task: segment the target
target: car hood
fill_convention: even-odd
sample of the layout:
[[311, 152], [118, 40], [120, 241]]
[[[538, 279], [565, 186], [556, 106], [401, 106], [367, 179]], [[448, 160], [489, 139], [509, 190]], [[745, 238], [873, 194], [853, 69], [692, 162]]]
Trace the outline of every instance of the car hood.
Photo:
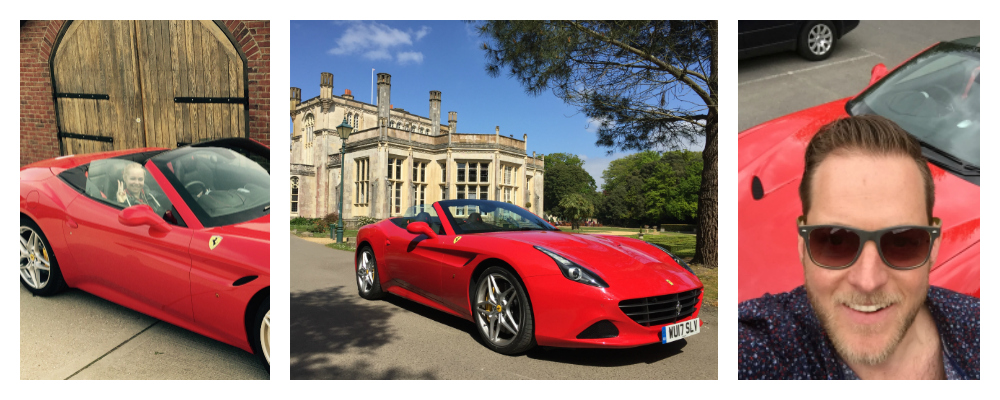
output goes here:
[[605, 235], [576, 234], [558, 231], [520, 231], [518, 232], [499, 232], [482, 234], [539, 246], [561, 255], [599, 274], [610, 286], [615, 287], [617, 283], [627, 282], [631, 285], [636, 285], [638, 281], [657, 282], [656, 287], [666, 280], [682, 288], [702, 287], [700, 280], [685, 269], [681, 267], [665, 252], [643, 241], [627, 238]]
[[[796, 219], [802, 212], [798, 191], [804, 164], [805, 147], [819, 128], [837, 118], [848, 117], [844, 107], [847, 98], [795, 113], [757, 126], [741, 133], [739, 137], [738, 214], [739, 238], [739, 301], [754, 298], [766, 293], [780, 293], [801, 285], [804, 279], [797, 248]], [[936, 186], [935, 214], [944, 223], [938, 259], [932, 270], [930, 283], [968, 294], [979, 293], [978, 258], [979, 226], [979, 187], [931, 164], [930, 170]], [[975, 279], [967, 279], [969, 271], [959, 274], [949, 270], [950, 261], [969, 256], [966, 252], [975, 252]], [[754, 198], [755, 177], [758, 182], [759, 199]], [[968, 269], [969, 263], [963, 262], [955, 268]]]

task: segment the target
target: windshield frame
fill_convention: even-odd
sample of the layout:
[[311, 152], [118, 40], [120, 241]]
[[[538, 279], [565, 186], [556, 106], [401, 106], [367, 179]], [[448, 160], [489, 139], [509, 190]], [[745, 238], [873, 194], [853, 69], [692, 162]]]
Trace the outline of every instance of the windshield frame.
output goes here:
[[[491, 200], [463, 199], [455, 199], [453, 200], [443, 200], [437, 202], [455, 234], [466, 234], [483, 233], [506, 232], [533, 231], [558, 231], [558, 229], [536, 215], [521, 207], [513, 204]], [[473, 205], [479, 206], [484, 205], [502, 209], [508, 210], [527, 220], [528, 220], [538, 225], [543, 229], [507, 230], [502, 229], [486, 231], [467, 231], [461, 228], [450, 211], [449, 207], [457, 206]]]
[[[260, 165], [260, 163], [244, 155], [241, 151], [224, 146], [203, 146], [188, 146], [163, 153], [153, 157], [149, 160], [161, 173], [199, 221], [205, 228], [229, 225], [250, 221], [268, 215], [270, 211], [270, 199], [268, 194], [268, 201], [244, 210], [233, 213], [215, 216], [211, 216], [204, 208], [199, 205], [193, 195], [187, 191], [174, 172], [168, 165], [178, 159], [201, 151], [216, 149], [228, 150], [243, 158], [247, 162]], [[269, 171], [261, 165], [261, 168], [268, 172], [268, 181], [270, 181]]]
[[[904, 84], [908, 81], [897, 82], [897, 78], [906, 73], [906, 79], [920, 79], [907, 77], [920, 73], [920, 69], [908, 68], [925, 61], [939, 59], [953, 53], [970, 53], [969, 55], [959, 54], [955, 57], [975, 57], [981, 60], [980, 46], [969, 44], [969, 38], [952, 41], [943, 41], [918, 54], [864, 90], [845, 104], [845, 111], [849, 116], [862, 115], [878, 115], [891, 120], [900, 126], [920, 142], [925, 158], [934, 164], [969, 182], [979, 185], [979, 166], [982, 156], [976, 161], [966, 159], [965, 154], [954, 154], [961, 151], [962, 147], [941, 146], [948, 141], [935, 140], [933, 132], [927, 134], [918, 130], [919, 136], [903, 125], [913, 126], [919, 119], [905, 120], [895, 115], [883, 115], [872, 108], [866, 100], [879, 95], [888, 95], [894, 93], [890, 86]], [[888, 107], [883, 98], [880, 102], [870, 104], [882, 107]], [[926, 74], [935, 74], [937, 70]], [[981, 121], [976, 121], [977, 126]]]

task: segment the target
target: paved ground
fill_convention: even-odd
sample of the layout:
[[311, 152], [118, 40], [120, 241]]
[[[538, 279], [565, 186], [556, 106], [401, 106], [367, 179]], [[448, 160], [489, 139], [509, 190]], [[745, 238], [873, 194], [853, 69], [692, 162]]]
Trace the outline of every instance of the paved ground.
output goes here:
[[20, 285], [20, 379], [269, 379], [269, 375], [259, 363], [255, 356], [236, 348], [155, 319], [78, 290], [68, 290], [49, 298], [35, 297]]
[[842, 38], [830, 59], [819, 62], [810, 62], [791, 52], [764, 56], [740, 61], [738, 70], [739, 108], [739, 132], [756, 125], [799, 110], [854, 95], [867, 86], [872, 67], [879, 63], [885, 64], [890, 70], [913, 55], [939, 41], [979, 35], [980, 23], [976, 21], [861, 21], [859, 26]]
[[494, 353], [479, 343], [472, 323], [391, 295], [387, 300], [365, 301], [358, 296], [354, 278], [352, 253], [336, 250], [290, 235], [291, 268], [290, 331], [290, 379], [717, 379], [718, 365], [717, 310], [706, 311], [701, 315], [705, 323], [700, 334], [671, 345], [654, 345], [622, 350], [536, 348], [524, 355], [512, 357]]

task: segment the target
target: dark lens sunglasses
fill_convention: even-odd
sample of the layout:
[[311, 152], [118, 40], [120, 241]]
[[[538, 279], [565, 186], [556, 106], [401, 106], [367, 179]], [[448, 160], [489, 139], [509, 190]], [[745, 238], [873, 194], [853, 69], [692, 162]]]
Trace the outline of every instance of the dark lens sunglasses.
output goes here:
[[805, 241], [808, 253], [813, 263], [824, 268], [837, 270], [849, 267], [858, 259], [865, 243], [870, 240], [874, 242], [881, 258], [886, 265], [898, 270], [909, 270], [922, 266], [929, 258], [934, 241], [940, 236], [941, 222], [939, 218], [933, 218], [933, 226], [896, 226], [874, 231], [868, 231], [837, 225], [804, 225], [804, 217], [798, 217], [798, 233]]

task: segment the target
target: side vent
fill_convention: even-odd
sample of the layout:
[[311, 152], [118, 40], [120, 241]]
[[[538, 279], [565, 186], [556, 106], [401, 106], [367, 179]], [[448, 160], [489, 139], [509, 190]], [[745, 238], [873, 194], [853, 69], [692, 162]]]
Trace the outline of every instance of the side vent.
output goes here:
[[233, 285], [235, 287], [241, 286], [250, 282], [251, 282], [259, 277], [257, 276], [247, 276], [239, 279], [234, 282]]
[[760, 200], [764, 195], [764, 190], [762, 186], [762, 183], [759, 178], [760, 177], [754, 176], [752, 180], [751, 191], [754, 200]]

